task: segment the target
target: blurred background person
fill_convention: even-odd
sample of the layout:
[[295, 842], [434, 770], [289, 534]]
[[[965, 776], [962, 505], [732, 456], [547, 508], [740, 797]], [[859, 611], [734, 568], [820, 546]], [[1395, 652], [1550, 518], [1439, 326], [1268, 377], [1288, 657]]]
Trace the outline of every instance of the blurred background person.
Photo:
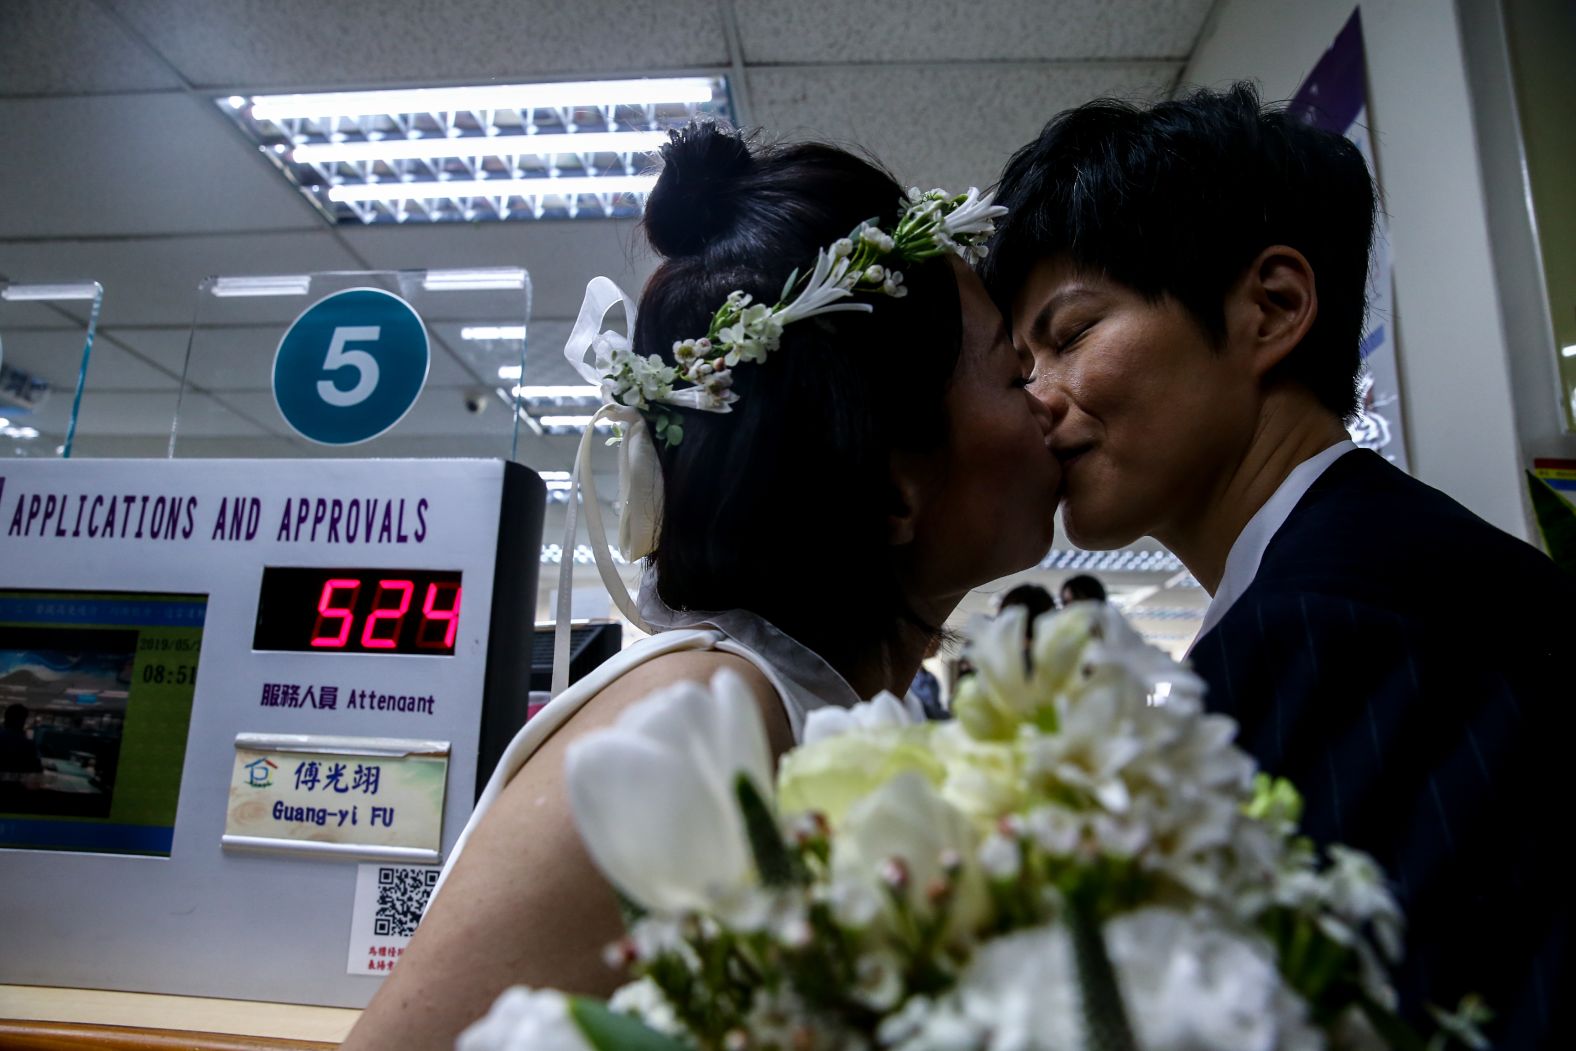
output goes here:
[[1071, 577], [1064, 581], [1060, 590], [1060, 602], [1064, 606], [1077, 601], [1089, 601], [1106, 602], [1108, 593], [1100, 580], [1091, 575], [1084, 574]]

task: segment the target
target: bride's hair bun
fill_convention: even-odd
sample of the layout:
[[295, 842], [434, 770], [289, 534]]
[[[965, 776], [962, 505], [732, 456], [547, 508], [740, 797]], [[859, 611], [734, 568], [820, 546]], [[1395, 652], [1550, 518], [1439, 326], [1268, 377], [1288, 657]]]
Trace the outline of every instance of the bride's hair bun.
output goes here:
[[710, 122], [693, 123], [671, 133], [671, 141], [661, 149], [665, 166], [647, 200], [644, 224], [650, 244], [666, 258], [698, 254], [710, 241], [730, 230], [736, 220], [740, 186], [755, 164], [747, 143], [741, 137]]

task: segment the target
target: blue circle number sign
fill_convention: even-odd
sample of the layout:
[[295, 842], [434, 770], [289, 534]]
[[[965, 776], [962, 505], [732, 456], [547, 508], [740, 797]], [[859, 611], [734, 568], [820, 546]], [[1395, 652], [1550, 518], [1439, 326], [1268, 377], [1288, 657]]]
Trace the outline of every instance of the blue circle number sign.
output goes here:
[[325, 445], [349, 445], [371, 440], [395, 426], [413, 406], [425, 384], [430, 363], [429, 339], [421, 318], [405, 300], [382, 289], [356, 288], [333, 293], [312, 305], [295, 320], [282, 338], [274, 359], [272, 384], [276, 405], [291, 428], [309, 440]]

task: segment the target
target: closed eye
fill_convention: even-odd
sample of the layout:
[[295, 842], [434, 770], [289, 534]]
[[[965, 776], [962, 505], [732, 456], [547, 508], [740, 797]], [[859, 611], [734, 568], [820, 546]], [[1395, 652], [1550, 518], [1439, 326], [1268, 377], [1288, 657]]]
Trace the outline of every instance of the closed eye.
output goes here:
[[1055, 353], [1064, 353], [1078, 343], [1084, 335], [1090, 331], [1096, 322], [1090, 321], [1076, 328], [1068, 335], [1055, 343]]

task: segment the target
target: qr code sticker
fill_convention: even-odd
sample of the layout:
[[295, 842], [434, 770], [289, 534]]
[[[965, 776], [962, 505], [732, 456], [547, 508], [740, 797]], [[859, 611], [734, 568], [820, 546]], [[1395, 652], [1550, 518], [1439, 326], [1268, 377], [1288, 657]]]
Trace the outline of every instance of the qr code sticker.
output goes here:
[[438, 869], [427, 867], [380, 866], [377, 875], [378, 888], [373, 930], [375, 936], [408, 938], [413, 936], [438, 877]]

